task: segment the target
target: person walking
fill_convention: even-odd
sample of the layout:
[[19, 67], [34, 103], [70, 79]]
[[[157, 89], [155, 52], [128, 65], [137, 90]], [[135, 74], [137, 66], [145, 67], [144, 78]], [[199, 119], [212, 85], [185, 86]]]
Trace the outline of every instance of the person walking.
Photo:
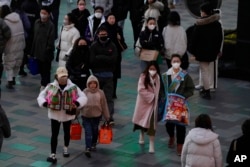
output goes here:
[[3, 18], [6, 24], [7, 24], [11, 31], [11, 37], [6, 44], [5, 51], [4, 49], [3, 64], [4, 68], [6, 72], [6, 75], [8, 83], [7, 82], [6, 88], [10, 89], [14, 89], [14, 87], [13, 87], [16, 83], [15, 79], [18, 74], [21, 64], [22, 64], [24, 51], [25, 45], [25, 39], [24, 30], [23, 26], [22, 21], [19, 16], [16, 12], [11, 12], [10, 6], [4, 5], [1, 10], [1, 18]]
[[86, 147], [85, 151], [85, 155], [90, 158], [91, 156], [91, 151], [96, 151], [97, 139], [98, 141], [99, 123], [101, 118], [103, 115], [105, 119], [108, 123], [110, 117], [107, 103], [106, 98], [103, 91], [99, 88], [99, 84], [98, 80], [94, 75], [90, 75], [87, 81], [86, 88], [84, 89], [84, 93], [85, 93], [88, 99], [87, 103], [81, 111], [82, 119], [82, 124], [85, 130], [85, 143]]
[[210, 3], [206, 2], [206, 3], [202, 4], [200, 8], [201, 14], [201, 18], [197, 20], [195, 28], [194, 28], [190, 46], [190, 53], [194, 56], [197, 61], [199, 61], [201, 73], [201, 78], [203, 82], [204, 90], [203, 88], [200, 92], [201, 97], [205, 99], [211, 99], [210, 91], [209, 76], [210, 76], [209, 69], [209, 64], [217, 59], [218, 55], [220, 55], [221, 46], [223, 38], [222, 27], [220, 21], [219, 23], [219, 18], [214, 15], [214, 10]]
[[80, 33], [79, 32], [75, 27], [75, 22], [76, 22], [74, 17], [72, 13], [69, 13], [64, 16], [63, 25], [61, 28], [61, 32], [59, 36], [59, 40], [57, 46], [57, 47], [60, 51], [58, 57], [58, 66], [63, 67], [65, 67], [67, 59], [67, 57], [66, 55], [73, 46], [77, 38], [78, 39], [80, 37]]
[[[192, 79], [187, 72], [181, 69], [181, 59], [180, 55], [176, 54], [173, 54], [171, 58], [171, 63], [172, 67], [166, 72], [162, 74], [163, 81], [166, 93], [167, 99], [170, 100], [168, 94], [170, 93], [174, 93], [174, 94], [183, 96], [183, 100], [185, 101], [190, 97], [193, 95], [194, 89], [194, 84]], [[166, 125], [166, 130], [170, 138], [169, 137], [168, 146], [169, 148], [173, 148], [175, 145], [175, 139], [177, 144], [176, 152], [177, 150], [177, 155], [179, 155], [180, 157], [185, 138], [186, 130], [186, 126], [184, 126], [188, 123], [184, 124], [179, 120], [175, 120], [167, 119], [166, 122], [165, 127]], [[175, 128], [176, 130], [176, 139], [175, 138]], [[180, 112], [184, 112], [184, 110]]]
[[123, 35], [123, 31], [121, 27], [119, 27], [116, 21], [116, 18], [114, 14], [110, 13], [111, 14], [108, 14], [106, 18], [106, 22], [101, 25], [101, 27], [104, 26], [108, 31], [108, 38], [116, 45], [117, 51], [117, 58], [116, 65], [113, 78], [114, 88], [113, 94], [113, 98], [117, 98], [117, 94], [116, 92], [117, 86], [117, 82], [120, 77], [121, 79], [121, 68], [122, 54], [123, 48], [121, 47], [121, 43], [125, 44], [125, 40]]
[[121, 30], [123, 30], [125, 22], [125, 20], [127, 17], [127, 16], [129, 9], [129, 0], [114, 0], [113, 2], [113, 6], [111, 10], [111, 13], [113, 13], [116, 19], [117, 24], [123, 29]]
[[[250, 119], [246, 119], [243, 123], [241, 127], [241, 128], [243, 135], [236, 139], [235, 139], [231, 142], [229, 150], [227, 154], [226, 161], [228, 165], [227, 167], [245, 167], [250, 166], [250, 159], [249, 161], [250, 153], [250, 146], [249, 142], [250, 138]], [[245, 155], [247, 159], [241, 162], [241, 161], [234, 162], [237, 157], [242, 155]]]
[[76, 19], [75, 27], [77, 28], [80, 33], [80, 37], [81, 36], [83, 37], [85, 35], [85, 31], [88, 25], [88, 17], [90, 16], [90, 12], [89, 11], [86, 7], [86, 3], [85, 0], [77, 0], [77, 8], [73, 9], [71, 12], [74, 16]]
[[223, 165], [221, 148], [220, 143], [218, 139], [218, 134], [214, 133], [212, 127], [212, 123], [210, 118], [209, 115], [205, 114], [200, 114], [195, 120], [195, 128], [191, 129], [186, 137], [181, 156], [181, 161], [182, 167], [194, 167], [198, 166], [207, 167], [222, 167]]
[[[163, 38], [161, 33], [157, 30], [156, 25], [156, 19], [152, 17], [149, 17], [146, 22], [146, 25], [145, 30], [141, 31], [140, 35], [139, 36], [139, 42], [141, 46], [141, 49], [156, 50], [160, 52], [162, 50], [163, 46]], [[141, 68], [143, 71], [147, 65], [147, 61], [141, 60]], [[139, 52], [138, 55], [140, 54], [140, 51], [136, 51]]]
[[1, 86], [1, 82], [3, 71], [3, 63], [2, 58], [5, 47], [7, 42], [11, 37], [11, 31], [10, 29], [3, 19], [0, 16], [0, 33], [1, 31], [0, 36], [0, 84]]
[[37, 97], [37, 101], [40, 107], [48, 108], [48, 118], [50, 119], [51, 123], [51, 153], [47, 160], [48, 162], [55, 163], [57, 162], [56, 153], [58, 142], [58, 137], [61, 123], [63, 125], [64, 134], [64, 138], [63, 157], [70, 157], [70, 153], [68, 152], [68, 148], [70, 141], [70, 128], [71, 122], [76, 116], [76, 110], [82, 108], [87, 102], [87, 98], [85, 94], [74, 84], [68, 78], [68, 73], [65, 67], [58, 67], [56, 71], [55, 78], [54, 82], [48, 84], [44, 90], [40, 92], [39, 96]]
[[54, 57], [54, 52], [55, 48], [54, 43], [54, 37], [55, 37], [54, 33], [55, 33], [53, 24], [50, 20], [50, 10], [48, 6], [43, 6], [40, 11], [40, 19], [39, 19], [35, 22], [34, 29], [34, 37], [32, 45], [31, 54], [31, 56], [35, 57], [37, 59], [39, 72], [41, 76], [41, 85], [40, 90], [42, 90], [46, 87], [49, 82], [50, 84], [51, 66], [51, 62], [53, 61]]
[[179, 13], [175, 11], [172, 11], [168, 16], [168, 25], [165, 27], [164, 28], [162, 34], [164, 41], [164, 56], [165, 56], [168, 68], [171, 68], [171, 56], [174, 54], [179, 54], [182, 58], [187, 49], [187, 38], [186, 33], [184, 29], [181, 25], [181, 21]]
[[154, 145], [154, 140], [157, 127], [157, 116], [158, 116], [157, 112], [158, 98], [160, 87], [160, 73], [158, 65], [155, 61], [153, 61], [148, 64], [144, 71], [140, 76], [138, 83], [137, 90], [138, 94], [137, 95], [135, 108], [132, 120], [133, 124], [134, 122], [134, 127], [133, 131], [138, 130], [140, 130], [139, 140], [139, 144], [144, 144], [144, 135], [145, 131], [149, 137], [149, 153], [153, 153], [155, 152]]
[[85, 31], [85, 36], [84, 36], [88, 43], [88, 46], [92, 46], [91, 45], [95, 39], [96, 39], [97, 35], [96, 36], [98, 28], [105, 22], [105, 18], [103, 14], [104, 10], [102, 7], [98, 6], [94, 8], [94, 14], [92, 14], [92, 15], [88, 17], [88, 25]]
[[105, 27], [101, 27], [98, 31], [98, 39], [91, 45], [90, 50], [90, 68], [93, 72], [93, 73], [98, 79], [100, 86], [101, 89], [103, 90], [106, 97], [109, 109], [110, 114], [110, 118], [111, 124], [114, 124], [114, 117], [113, 119], [114, 109], [113, 92], [114, 90], [113, 85], [113, 79], [116, 65], [117, 57], [117, 49], [115, 45], [108, 37], [108, 31]]
[[110, 13], [113, 6], [113, 1], [116, 1], [114, 0], [91, 0], [90, 2], [92, 7], [95, 9], [98, 5], [99, 6], [103, 8], [103, 15], [106, 16]]
[[87, 44], [87, 42], [83, 37], [79, 37], [75, 42], [72, 50], [71, 51], [68, 56], [68, 61], [67, 59], [66, 67], [69, 73], [69, 76], [72, 82], [76, 84], [81, 90], [84, 90], [86, 87], [87, 80], [90, 74], [89, 67], [89, 61], [90, 53], [89, 48]]

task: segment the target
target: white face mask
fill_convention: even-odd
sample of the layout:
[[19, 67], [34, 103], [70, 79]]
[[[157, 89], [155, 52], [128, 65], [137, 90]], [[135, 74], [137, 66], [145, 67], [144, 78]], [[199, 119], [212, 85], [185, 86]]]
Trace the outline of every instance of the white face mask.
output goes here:
[[157, 72], [156, 70], [150, 70], [148, 71], [150, 75], [150, 76], [154, 76]]
[[148, 25], [149, 30], [154, 30], [156, 26], [154, 25]]
[[175, 70], [176, 69], [180, 68], [180, 63], [173, 63], [172, 66]]
[[94, 14], [96, 18], [100, 19], [102, 17], [102, 13], [97, 12], [97, 13]]

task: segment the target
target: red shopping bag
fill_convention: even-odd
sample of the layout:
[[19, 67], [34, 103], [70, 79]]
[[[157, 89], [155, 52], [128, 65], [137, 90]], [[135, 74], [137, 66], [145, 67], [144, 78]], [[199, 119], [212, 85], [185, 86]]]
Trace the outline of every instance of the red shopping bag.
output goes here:
[[103, 124], [100, 129], [99, 132], [99, 144], [110, 144], [112, 141], [113, 135], [112, 128], [111, 126], [107, 124]]
[[82, 128], [80, 123], [78, 119], [76, 120], [78, 121], [72, 122], [70, 129], [70, 139], [73, 140], [81, 140]]

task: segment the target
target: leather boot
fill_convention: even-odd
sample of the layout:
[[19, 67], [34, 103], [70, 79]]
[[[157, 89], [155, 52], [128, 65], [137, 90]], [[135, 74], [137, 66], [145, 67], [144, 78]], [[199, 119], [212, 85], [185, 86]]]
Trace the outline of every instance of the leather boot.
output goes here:
[[153, 153], [152, 154], [155, 152], [154, 147], [154, 136], [149, 136], [149, 153]]
[[7, 85], [6, 86], [7, 89], [14, 89], [13, 85], [13, 81], [8, 81]]
[[173, 148], [174, 146], [175, 138], [174, 137], [170, 137], [168, 142], [168, 146], [169, 148]]
[[180, 156], [181, 156], [183, 144], [177, 144], [177, 155]]

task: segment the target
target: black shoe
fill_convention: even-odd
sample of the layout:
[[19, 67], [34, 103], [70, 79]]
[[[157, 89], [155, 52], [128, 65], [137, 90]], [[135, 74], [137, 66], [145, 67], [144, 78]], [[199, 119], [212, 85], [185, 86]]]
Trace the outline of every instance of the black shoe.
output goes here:
[[8, 81], [8, 84], [6, 86], [7, 89], [14, 89], [13, 84], [12, 82], [14, 81]]
[[16, 81], [14, 76], [13, 78], [12, 85], [16, 85]]
[[27, 76], [27, 72], [23, 71], [19, 71], [19, 75], [23, 77]]
[[211, 100], [211, 96], [209, 88], [208, 90], [203, 90], [201, 94], [201, 97], [208, 100]]
[[51, 154], [47, 159], [47, 162], [50, 162], [54, 164], [57, 163], [57, 158], [56, 160], [55, 154]]
[[90, 149], [88, 147], [85, 151], [85, 153], [86, 157], [91, 158], [91, 156]]
[[91, 151], [96, 151], [96, 145], [94, 145], [91, 147]]

